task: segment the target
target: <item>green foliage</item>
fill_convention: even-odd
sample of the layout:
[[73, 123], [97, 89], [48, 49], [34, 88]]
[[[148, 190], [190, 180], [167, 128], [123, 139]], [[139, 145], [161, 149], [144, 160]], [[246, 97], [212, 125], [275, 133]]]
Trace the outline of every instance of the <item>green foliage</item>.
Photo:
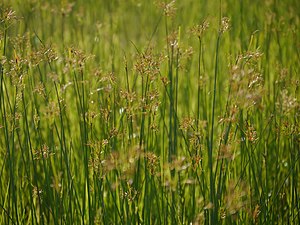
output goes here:
[[0, 5], [0, 224], [299, 224], [300, 146], [299, 33], [299, 1], [232, 1], [162, 1], [130, 0], [74, 1], [4, 0]]

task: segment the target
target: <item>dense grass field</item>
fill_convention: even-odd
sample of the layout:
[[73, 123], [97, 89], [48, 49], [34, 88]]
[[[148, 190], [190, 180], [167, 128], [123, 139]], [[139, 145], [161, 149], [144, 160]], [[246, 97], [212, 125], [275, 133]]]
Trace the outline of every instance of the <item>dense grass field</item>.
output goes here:
[[300, 0], [223, 0], [215, 1], [193, 0], [161, 1], [139, 0], [1, 0], [0, 7], [0, 224], [257, 224], [300, 224], [300, 74]]

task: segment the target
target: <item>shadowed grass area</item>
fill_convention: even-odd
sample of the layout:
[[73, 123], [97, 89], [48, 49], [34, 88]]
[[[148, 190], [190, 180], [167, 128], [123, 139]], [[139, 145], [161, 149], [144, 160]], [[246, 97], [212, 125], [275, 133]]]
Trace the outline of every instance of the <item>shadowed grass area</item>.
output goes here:
[[0, 224], [300, 224], [299, 178], [300, 137], [299, 114], [300, 110], [299, 69], [299, 17], [300, 3], [296, 1], [240, 1], [226, 0], [209, 2], [188, 0], [182, 1], [111, 0], [91, 1], [74, 1], [4, 0], [0, 6]]

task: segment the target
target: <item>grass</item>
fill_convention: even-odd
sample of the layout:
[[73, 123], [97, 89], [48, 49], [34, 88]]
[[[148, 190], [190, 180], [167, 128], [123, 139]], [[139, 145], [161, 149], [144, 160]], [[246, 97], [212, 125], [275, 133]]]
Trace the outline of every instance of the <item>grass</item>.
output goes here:
[[300, 224], [299, 181], [300, 134], [299, 117], [300, 108], [299, 71], [299, 4], [297, 0], [279, 1], [239, 1], [227, 0], [210, 2], [186, 0], [182, 1], [106, 0], [100, 1], [40, 1], [36, 0], [12, 1], [3, 0], [0, 6], [0, 213], [0, 224]]

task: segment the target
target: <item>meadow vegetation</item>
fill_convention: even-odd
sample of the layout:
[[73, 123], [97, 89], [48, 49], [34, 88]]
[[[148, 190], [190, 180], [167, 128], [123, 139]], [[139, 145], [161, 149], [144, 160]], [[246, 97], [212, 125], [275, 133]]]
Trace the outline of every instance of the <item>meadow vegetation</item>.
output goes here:
[[300, 39], [299, 22], [300, 2], [296, 0], [279, 1], [275, 0], [165, 1], [133, 0], [79, 0], [75, 1], [63, 0], [2, 0], [0, 4], [0, 224], [253, 224], [300, 224], [300, 91], [299, 87]]

